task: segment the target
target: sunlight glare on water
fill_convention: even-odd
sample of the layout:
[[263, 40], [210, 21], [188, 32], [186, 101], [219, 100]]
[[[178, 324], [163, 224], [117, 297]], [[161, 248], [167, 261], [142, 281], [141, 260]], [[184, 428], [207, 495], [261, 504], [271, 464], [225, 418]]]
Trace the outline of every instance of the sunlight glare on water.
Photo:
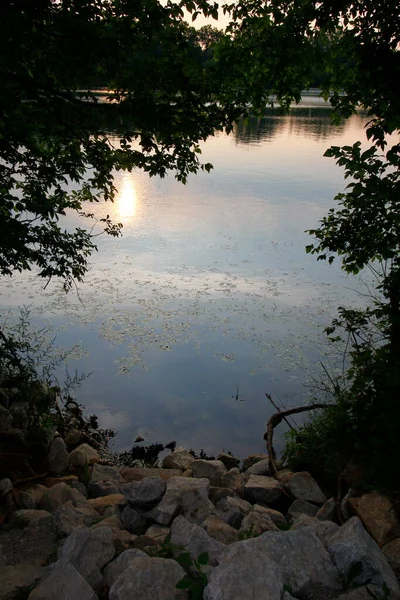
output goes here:
[[138, 200], [135, 185], [134, 177], [132, 173], [124, 173], [121, 178], [119, 186], [119, 190], [117, 195], [116, 202], [117, 216], [122, 222], [127, 221], [131, 221], [135, 215], [137, 210], [137, 204]]

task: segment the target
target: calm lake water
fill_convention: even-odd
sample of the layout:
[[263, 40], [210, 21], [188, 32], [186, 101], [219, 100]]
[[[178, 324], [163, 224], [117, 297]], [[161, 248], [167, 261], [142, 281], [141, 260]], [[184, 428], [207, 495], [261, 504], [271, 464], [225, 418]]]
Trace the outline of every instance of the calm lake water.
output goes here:
[[[331, 159], [323, 158], [323, 151], [331, 145], [351, 144], [364, 137], [365, 117], [357, 114], [339, 127], [330, 125], [329, 110], [319, 99], [308, 98], [288, 116], [270, 115], [238, 124], [230, 137], [220, 134], [203, 144], [203, 160], [214, 164], [214, 171], [191, 177], [186, 187], [176, 182], [172, 175], [163, 180], [138, 172], [116, 174], [119, 193], [114, 205], [104, 204], [92, 207], [98, 219], [109, 213], [115, 221], [123, 222], [123, 237], [116, 240], [103, 235], [98, 238], [99, 251], [91, 258], [91, 270], [79, 292], [65, 295], [58, 284], [44, 291], [42, 282], [30, 273], [2, 281], [0, 300], [2, 313], [25, 303], [41, 309], [40, 321], [50, 322], [58, 331], [58, 344], [67, 348], [79, 340], [88, 352], [69, 368], [95, 372], [78, 392], [78, 400], [99, 416], [101, 425], [117, 429], [116, 449], [127, 449], [139, 433], [149, 443], [176, 440], [182, 445], [215, 453], [223, 448], [241, 456], [252, 451], [262, 451], [265, 424], [273, 409], [263, 394], [268, 391], [282, 407], [303, 403], [307, 392], [303, 385], [312, 373], [319, 373], [319, 361], [331, 361], [323, 330], [340, 305], [360, 305], [363, 284], [340, 273], [339, 263], [328, 266], [305, 254], [304, 247], [311, 240], [304, 230], [314, 227], [333, 204], [333, 196], [344, 188], [343, 172]], [[71, 215], [69, 225], [79, 224], [79, 219]]]

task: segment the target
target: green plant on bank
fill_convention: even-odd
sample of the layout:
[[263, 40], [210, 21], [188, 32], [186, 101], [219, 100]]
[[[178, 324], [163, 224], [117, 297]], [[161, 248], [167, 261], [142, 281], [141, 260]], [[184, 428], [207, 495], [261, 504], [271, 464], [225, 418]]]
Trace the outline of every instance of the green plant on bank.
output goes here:
[[190, 600], [202, 600], [204, 590], [208, 582], [207, 575], [204, 571], [203, 567], [209, 564], [209, 557], [207, 552], [204, 552], [199, 555], [197, 559], [193, 559], [188, 552], [184, 552], [177, 557], [177, 561], [188, 573], [176, 585], [177, 589], [187, 590], [189, 593]]

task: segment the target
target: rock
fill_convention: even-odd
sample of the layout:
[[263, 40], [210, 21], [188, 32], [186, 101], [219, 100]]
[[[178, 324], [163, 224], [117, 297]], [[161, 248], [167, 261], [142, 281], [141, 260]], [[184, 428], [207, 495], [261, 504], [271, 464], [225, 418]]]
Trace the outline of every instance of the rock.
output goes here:
[[267, 454], [251, 454], [243, 460], [243, 471], [245, 471], [250, 467], [261, 460], [267, 459], [269, 458]]
[[204, 600], [280, 600], [283, 587], [283, 582], [280, 568], [270, 557], [255, 549], [247, 548], [241, 542], [230, 546], [219, 565], [212, 571], [203, 595]]
[[282, 494], [282, 489], [277, 481], [271, 477], [251, 475], [250, 476], [244, 488], [244, 495], [245, 499], [254, 504], [256, 503], [267, 504], [276, 502]]
[[12, 491], [13, 486], [11, 480], [7, 478], [5, 478], [0, 481], [0, 498], [4, 497], [6, 495], [10, 492]]
[[102, 516], [108, 508], [113, 507], [122, 507], [126, 505], [126, 500], [123, 494], [111, 494], [106, 496], [90, 499], [87, 502], [88, 506], [94, 509]]
[[165, 469], [176, 469], [181, 471], [185, 471], [186, 469], [190, 468], [192, 463], [195, 459], [190, 452], [184, 449], [182, 449], [173, 452], [164, 458], [161, 466]]
[[350, 591], [348, 591], [338, 597], [337, 600], [363, 600], [384, 599], [383, 590], [373, 586], [367, 585], [369, 586], [363, 586]]
[[39, 508], [50, 512], [54, 512], [59, 507], [67, 502], [71, 501], [74, 506], [81, 506], [86, 504], [87, 502], [86, 498], [77, 490], [69, 486], [65, 483], [59, 483], [45, 490], [38, 504]]
[[85, 498], [88, 498], [88, 491], [86, 487], [82, 482], [78, 481], [75, 481], [71, 482], [71, 487], [78, 490]]
[[238, 531], [215, 515], [211, 515], [202, 523], [201, 527], [207, 532], [209, 536], [223, 544], [230, 544], [238, 540]]
[[80, 445], [71, 452], [69, 456], [70, 458], [70, 462], [73, 467], [80, 468], [86, 465], [92, 465], [100, 461], [100, 456], [96, 450], [87, 444], [85, 443]]
[[144, 557], [146, 558], [147, 556], [143, 551], [136, 549], [130, 549], [123, 552], [115, 559], [106, 566], [104, 572], [104, 582], [110, 589], [114, 583], [122, 572], [131, 565], [133, 560], [137, 558]]
[[238, 467], [240, 463], [240, 460], [234, 457], [230, 454], [224, 452], [220, 452], [216, 459], [223, 463], [228, 470]]
[[174, 517], [180, 512], [184, 514], [188, 520], [201, 523], [206, 518], [213, 512], [214, 508], [208, 497], [209, 487], [209, 481], [206, 479], [196, 479], [181, 477], [174, 477], [167, 481], [166, 491], [160, 503], [150, 511], [148, 516], [156, 522], [161, 525], [169, 526]]
[[343, 472], [344, 479], [347, 484], [349, 488], [357, 488], [361, 486], [365, 480], [365, 469], [363, 466], [354, 463], [350, 461], [348, 465], [345, 468]]
[[193, 477], [198, 478], [205, 478], [209, 480], [212, 486], [220, 487], [221, 483], [222, 476], [226, 473], [226, 467], [221, 461], [217, 460], [210, 460], [196, 459], [191, 463], [190, 467], [193, 473]]
[[384, 546], [382, 550], [387, 559], [388, 559], [389, 563], [394, 570], [399, 573], [400, 571], [400, 538], [396, 538], [398, 539], [393, 540]]
[[67, 446], [72, 447], [77, 447], [82, 438], [83, 434], [83, 433], [77, 429], [73, 429], [69, 430], [65, 438], [65, 442]]
[[144, 534], [136, 536], [133, 545], [134, 548], [142, 551], [148, 554], [150, 550], [154, 551], [160, 546], [160, 542], [153, 538]]
[[171, 528], [171, 543], [182, 547], [190, 553], [194, 560], [203, 552], [207, 552], [209, 556], [209, 565], [215, 565], [218, 558], [224, 550], [225, 546], [223, 544], [209, 536], [204, 529], [189, 521], [182, 516], [178, 516], [173, 522]]
[[39, 581], [44, 570], [40, 567], [34, 566], [27, 564], [21, 564], [19, 565], [11, 566], [11, 565], [2, 567], [0, 571], [0, 600], [16, 600], [21, 592], [25, 589], [29, 592], [29, 588]]
[[49, 512], [44, 510], [26, 509], [22, 509], [13, 513], [11, 520], [11, 524], [15, 526], [24, 527], [41, 527], [51, 526], [54, 521], [53, 515]]
[[68, 563], [64, 565], [59, 565], [53, 569], [49, 576], [42, 581], [32, 592], [29, 596], [29, 600], [98, 600], [98, 597], [90, 586], [80, 573], [76, 570], [72, 564]]
[[176, 584], [183, 579], [185, 573], [181, 566], [175, 561], [171, 559], [154, 558], [144, 557], [138, 557], [132, 560], [132, 564], [123, 571], [110, 589], [109, 600], [181, 600], [188, 598], [186, 591], [176, 589]]
[[69, 457], [64, 440], [60, 437], [55, 437], [50, 444], [50, 445], [47, 457], [49, 468], [50, 471], [54, 473], [63, 473], [68, 469], [70, 460]]
[[149, 509], [159, 502], [162, 498], [166, 490], [166, 482], [159, 477], [150, 477], [138, 482], [132, 482], [124, 486], [122, 490], [125, 497], [129, 503], [144, 509]]
[[261, 459], [261, 460], [255, 463], [247, 469], [244, 473], [244, 475], [245, 479], [252, 475], [264, 476], [263, 475], [269, 476], [270, 475], [269, 464], [269, 459]]
[[145, 478], [154, 476], [159, 477], [166, 481], [172, 477], [181, 476], [182, 474], [181, 469], [150, 468], [138, 467], [130, 468], [126, 467], [121, 470], [121, 474], [125, 482], [140, 481]]
[[254, 549], [260, 551], [279, 564], [282, 572], [282, 579], [287, 586], [291, 588], [291, 592], [295, 597], [309, 596], [315, 589], [322, 593], [321, 598], [326, 598], [331, 591], [339, 593], [342, 589], [339, 575], [328, 553], [318, 538], [310, 531], [303, 529], [296, 531], [289, 531], [279, 532], [269, 531], [258, 537], [237, 543], [246, 545], [247, 549]]
[[327, 548], [342, 578], [347, 582], [351, 574], [350, 588], [370, 584], [376, 585], [381, 588], [385, 585], [396, 599], [400, 594], [400, 590], [394, 574], [387, 560], [375, 542], [367, 533], [358, 517], [353, 517], [342, 526], [330, 540]]
[[115, 552], [111, 530], [107, 527], [101, 527], [93, 530], [85, 528], [78, 528], [74, 530], [66, 540], [61, 550], [60, 557], [58, 564], [61, 565], [68, 563], [72, 564], [75, 568], [96, 592], [100, 590], [103, 583], [103, 579], [100, 570], [109, 562], [113, 559]]
[[358, 493], [354, 490], [350, 488], [346, 494], [343, 498], [341, 502], [341, 506], [340, 507], [342, 516], [345, 521], [349, 520], [351, 517], [355, 516], [354, 514], [354, 510], [352, 506], [349, 501], [352, 498], [358, 497]]
[[295, 500], [291, 505], [288, 511], [288, 516], [294, 518], [302, 514], [306, 514], [313, 517], [318, 513], [318, 507], [305, 500]]
[[241, 524], [239, 531], [239, 535], [242, 539], [248, 537], [254, 537], [259, 535], [267, 531], [279, 531], [278, 527], [277, 527], [268, 514], [258, 511], [252, 510], [245, 516]]
[[146, 530], [145, 534], [146, 536], [156, 540], [158, 542], [163, 543], [165, 539], [170, 533], [170, 528], [161, 526], [159, 525], [152, 525]]
[[337, 532], [340, 529], [338, 525], [330, 521], [321, 521], [308, 515], [302, 514], [295, 521], [291, 528], [292, 531], [305, 528], [309, 531], [315, 534], [322, 543], [326, 549], [331, 539]]
[[227, 497], [235, 497], [237, 496], [236, 492], [229, 488], [217, 487], [211, 486], [210, 488], [209, 495], [210, 499], [213, 504], [218, 504], [219, 500], [223, 499]]
[[377, 491], [373, 491], [358, 498], [349, 499], [349, 503], [352, 507], [354, 512], [360, 519], [366, 529], [381, 548], [395, 538], [400, 536], [400, 524], [392, 503], [387, 496], [381, 495]]
[[101, 465], [96, 463], [94, 464], [91, 472], [90, 479], [89, 483], [90, 485], [97, 482], [106, 482], [110, 481], [118, 485], [126, 483], [124, 479], [121, 474], [117, 468], [106, 465]]
[[328, 520], [333, 522], [336, 518], [336, 503], [333, 497], [328, 500], [325, 503], [318, 511], [316, 514], [316, 518], [322, 521]]
[[290, 478], [286, 485], [287, 488], [290, 493], [295, 499], [304, 500], [320, 505], [324, 504], [326, 502], [326, 498], [317, 483], [309, 473], [305, 471], [302, 472], [294, 473]]
[[255, 504], [253, 507], [253, 511], [257, 511], [268, 515], [271, 519], [276, 525], [286, 525], [287, 523], [286, 519], [284, 515], [278, 511], [261, 505]]
[[252, 505], [246, 501], [238, 498], [232, 498], [228, 497], [228, 498], [221, 500], [217, 503], [216, 508], [219, 512], [222, 519], [230, 525], [238, 530], [244, 517], [249, 512], [251, 511]]
[[22, 506], [27, 509], [37, 509], [40, 502], [42, 498], [44, 493], [49, 489], [42, 485], [38, 484], [30, 488], [26, 491], [20, 493], [20, 498]]
[[88, 490], [88, 494], [90, 498], [102, 497], [113, 494], [119, 494], [120, 492], [119, 488], [114, 482], [108, 481], [104, 481], [102, 482], [95, 482], [89, 485]]
[[141, 533], [144, 529], [146, 524], [146, 520], [144, 516], [138, 512], [132, 507], [128, 505], [124, 507], [124, 508], [121, 514], [121, 521], [123, 525], [130, 533], [134, 533], [136, 534]]
[[98, 529], [102, 527], [109, 527], [112, 533], [112, 538], [115, 550], [118, 553], [122, 552], [132, 547], [137, 536], [131, 534], [123, 528], [123, 526], [119, 518], [115, 515], [104, 519], [92, 525], [90, 529], [93, 530]]
[[222, 477], [221, 482], [221, 486], [233, 490], [237, 494], [242, 497], [244, 493], [244, 481], [242, 476], [238, 468], [232, 468], [226, 473]]
[[68, 536], [77, 527], [89, 527], [99, 520], [99, 515], [94, 509], [89, 506], [81, 506], [75, 507], [70, 501], [59, 507], [54, 514], [56, 529], [59, 536]]

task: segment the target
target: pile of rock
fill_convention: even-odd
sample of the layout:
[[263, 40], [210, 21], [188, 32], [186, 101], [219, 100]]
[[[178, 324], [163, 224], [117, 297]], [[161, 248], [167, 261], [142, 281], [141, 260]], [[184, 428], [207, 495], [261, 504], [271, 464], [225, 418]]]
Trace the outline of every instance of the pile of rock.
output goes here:
[[[187, 450], [178, 449], [165, 458], [161, 469], [120, 468], [99, 464], [100, 456], [85, 443], [68, 453], [62, 440], [56, 438], [50, 447], [49, 461], [54, 471], [60, 472], [61, 464], [73, 474], [50, 477], [17, 494], [9, 480], [0, 482], [0, 494], [21, 505], [10, 516], [0, 535], [0, 600], [15, 600], [23, 588], [30, 590], [29, 600], [134, 600], [182, 600], [189, 597], [188, 591], [175, 588], [185, 575], [184, 568], [174, 559], [184, 548], [195, 560], [201, 553], [208, 552], [209, 563], [205, 568], [208, 580], [203, 596], [205, 600], [318, 600], [369, 600], [373, 598], [400, 599], [400, 589], [393, 568], [398, 566], [400, 555], [400, 527], [388, 499], [376, 493], [356, 497], [351, 490], [343, 501], [343, 511], [348, 520], [340, 527], [336, 522], [335, 500], [326, 497], [309, 473], [280, 473], [278, 480], [269, 476], [267, 456], [263, 455], [248, 457], [239, 469], [240, 461], [227, 454], [220, 454], [217, 460], [196, 460]], [[174, 558], [164, 558], [166, 543]]]

